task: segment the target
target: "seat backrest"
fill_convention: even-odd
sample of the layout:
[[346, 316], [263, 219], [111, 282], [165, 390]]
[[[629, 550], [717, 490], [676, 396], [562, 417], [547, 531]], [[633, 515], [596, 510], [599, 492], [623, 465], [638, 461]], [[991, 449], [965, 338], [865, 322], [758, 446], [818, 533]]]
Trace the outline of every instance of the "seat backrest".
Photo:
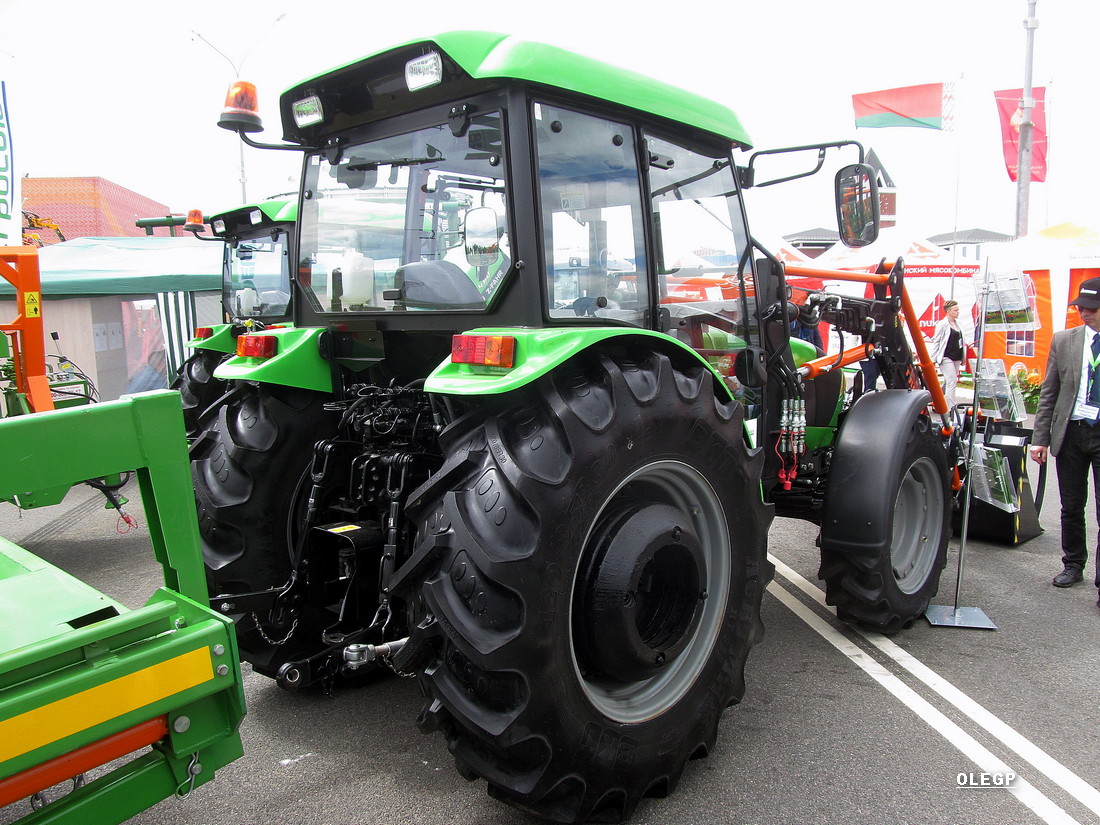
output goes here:
[[484, 308], [485, 298], [461, 268], [448, 261], [425, 260], [406, 264], [398, 268], [395, 274], [395, 287], [400, 293], [399, 302], [409, 309], [467, 309]]

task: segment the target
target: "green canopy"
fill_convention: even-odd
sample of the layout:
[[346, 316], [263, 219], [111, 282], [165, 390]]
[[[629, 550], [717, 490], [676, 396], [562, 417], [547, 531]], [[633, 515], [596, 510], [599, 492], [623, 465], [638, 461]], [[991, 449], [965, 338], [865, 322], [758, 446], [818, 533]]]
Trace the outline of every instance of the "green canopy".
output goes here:
[[[78, 296], [151, 294], [173, 292], [221, 291], [223, 243], [197, 240], [191, 237], [164, 237], [142, 236], [110, 238], [84, 237], [48, 246], [38, 250], [43, 297], [48, 298], [64, 298]], [[14, 291], [10, 284], [0, 278], [0, 298], [13, 297]]]

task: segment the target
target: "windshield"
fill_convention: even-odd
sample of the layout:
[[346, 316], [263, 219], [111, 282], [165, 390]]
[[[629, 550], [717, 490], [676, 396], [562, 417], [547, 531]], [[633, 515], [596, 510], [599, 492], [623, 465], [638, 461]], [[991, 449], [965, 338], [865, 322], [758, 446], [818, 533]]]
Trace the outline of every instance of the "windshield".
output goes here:
[[[400, 310], [484, 310], [499, 290], [510, 265], [500, 112], [476, 114], [461, 136], [456, 136], [448, 123], [345, 148], [335, 163], [328, 154], [313, 156], [308, 164], [301, 222], [300, 282], [321, 312], [374, 312]], [[475, 216], [476, 231], [467, 229], [467, 216]]]
[[287, 252], [287, 232], [279, 230], [274, 240], [270, 234], [258, 239], [239, 240], [236, 245], [227, 244], [223, 270], [226, 310], [230, 317], [237, 319], [260, 318], [281, 318], [286, 315], [290, 296], [289, 270]]

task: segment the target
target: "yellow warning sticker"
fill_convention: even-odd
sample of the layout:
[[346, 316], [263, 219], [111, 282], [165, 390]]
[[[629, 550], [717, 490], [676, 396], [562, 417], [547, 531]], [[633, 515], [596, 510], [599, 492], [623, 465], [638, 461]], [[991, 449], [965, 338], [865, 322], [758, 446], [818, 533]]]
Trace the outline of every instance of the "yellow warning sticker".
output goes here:
[[326, 531], [332, 533], [342, 533], [361, 529], [358, 525], [350, 524], [343, 524], [327, 528]]
[[40, 292], [34, 292], [28, 292], [24, 294], [24, 317], [41, 317], [41, 297]]

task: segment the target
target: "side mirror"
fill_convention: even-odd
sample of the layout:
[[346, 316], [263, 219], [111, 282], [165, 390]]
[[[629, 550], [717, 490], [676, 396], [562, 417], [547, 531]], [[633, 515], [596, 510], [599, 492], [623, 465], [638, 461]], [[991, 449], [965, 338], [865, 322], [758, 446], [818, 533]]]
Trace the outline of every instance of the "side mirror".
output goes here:
[[874, 170], [866, 164], [853, 164], [840, 169], [835, 178], [835, 196], [838, 226], [841, 240], [847, 247], [861, 247], [869, 245], [878, 238], [880, 219], [878, 189]]
[[500, 233], [498, 229], [497, 215], [491, 207], [479, 207], [470, 210], [466, 213], [464, 231], [466, 260], [471, 267], [487, 267], [496, 263], [500, 254], [499, 247]]

